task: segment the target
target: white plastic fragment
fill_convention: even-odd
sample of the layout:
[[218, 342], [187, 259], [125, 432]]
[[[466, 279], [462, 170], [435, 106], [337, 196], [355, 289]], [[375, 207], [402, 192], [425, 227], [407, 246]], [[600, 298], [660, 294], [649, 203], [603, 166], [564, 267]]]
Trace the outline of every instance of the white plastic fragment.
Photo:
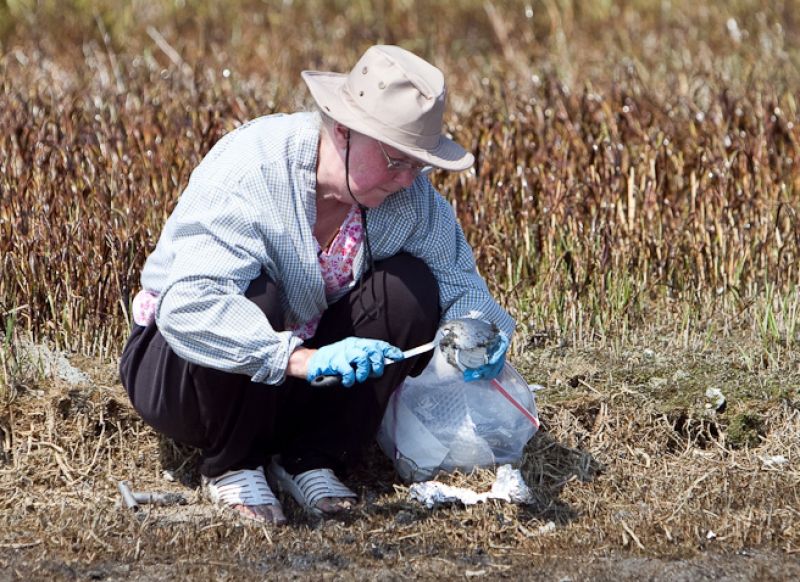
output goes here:
[[712, 540], [717, 538], [717, 537], [716, 533], [711, 530], [709, 530], [706, 535], [706, 537], [708, 540]]
[[543, 525], [538, 528], [538, 533], [543, 535], [554, 532], [556, 529], [556, 525], [553, 521], [549, 521]]
[[450, 486], [436, 481], [429, 481], [413, 484], [409, 489], [410, 498], [418, 501], [430, 509], [437, 505], [447, 503], [460, 502], [466, 505], [472, 505], [492, 499], [497, 499], [512, 503], [524, 503], [530, 500], [530, 491], [518, 469], [512, 469], [511, 465], [503, 465], [498, 467], [495, 481], [492, 486], [490, 491], [480, 494], [468, 488]]
[[531, 498], [531, 493], [520, 472], [518, 469], [513, 469], [509, 464], [499, 466], [496, 473], [496, 479], [490, 491], [492, 498], [500, 499], [512, 503], [527, 503]]
[[764, 465], [765, 468], [774, 468], [779, 467], [788, 463], [788, 459], [783, 455], [768, 455], [764, 456], [761, 456], [760, 459]]

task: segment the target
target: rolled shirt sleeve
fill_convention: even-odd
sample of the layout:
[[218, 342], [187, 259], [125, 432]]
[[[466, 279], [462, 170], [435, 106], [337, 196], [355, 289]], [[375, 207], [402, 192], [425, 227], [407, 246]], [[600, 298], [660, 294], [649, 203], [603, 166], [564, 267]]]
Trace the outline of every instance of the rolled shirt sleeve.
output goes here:
[[223, 137], [196, 168], [144, 266], [141, 279], [143, 288], [158, 296], [155, 318], [157, 327], [176, 354], [195, 365], [247, 375], [255, 382], [277, 384], [283, 383], [290, 354], [303, 342], [289, 331], [273, 329], [265, 314], [244, 295], [249, 285], [263, 271], [279, 286], [278, 298], [285, 325], [308, 320], [324, 311], [327, 305], [313, 241], [314, 206], [320, 119], [316, 114], [273, 115], [251, 120]]
[[248, 375], [255, 382], [282, 384], [290, 353], [303, 342], [288, 331], [276, 331], [258, 307], [244, 295], [249, 283], [260, 275], [262, 266], [274, 263], [267, 254], [262, 234], [256, 231], [256, 215], [246, 207], [246, 199], [238, 189], [193, 184], [190, 188], [203, 188], [207, 190], [197, 196], [187, 195], [186, 201], [204, 200], [203, 211], [184, 212], [179, 207], [170, 228], [170, 245], [174, 256], [166, 283], [160, 294], [156, 315], [157, 327], [176, 354], [196, 364]]

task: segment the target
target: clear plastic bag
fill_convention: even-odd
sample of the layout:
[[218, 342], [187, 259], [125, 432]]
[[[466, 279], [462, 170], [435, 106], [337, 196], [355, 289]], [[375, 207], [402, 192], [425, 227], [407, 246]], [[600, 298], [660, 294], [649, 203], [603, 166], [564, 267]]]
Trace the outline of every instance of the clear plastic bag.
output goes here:
[[430, 363], [419, 377], [407, 379], [392, 395], [378, 433], [378, 442], [383, 451], [391, 458], [400, 477], [406, 481], [422, 481], [430, 479], [439, 471], [468, 470], [478, 467], [518, 462], [525, 445], [538, 429], [539, 424], [534, 395], [525, 381], [508, 362], [496, 380], [465, 382], [461, 371], [450, 365], [437, 350]]

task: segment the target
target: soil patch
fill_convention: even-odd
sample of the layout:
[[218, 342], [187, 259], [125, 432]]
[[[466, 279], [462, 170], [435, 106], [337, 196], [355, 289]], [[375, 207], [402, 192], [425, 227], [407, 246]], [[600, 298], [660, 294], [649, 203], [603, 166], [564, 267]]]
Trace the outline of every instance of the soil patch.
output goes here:
[[[535, 497], [529, 505], [519, 506], [493, 501], [469, 507], [455, 505], [428, 510], [408, 497], [408, 489], [376, 446], [367, 451], [362, 466], [345, 478], [362, 499], [353, 513], [342, 520], [315, 521], [289, 501], [284, 499], [291, 525], [278, 531], [261, 527], [210, 505], [200, 491], [192, 452], [158, 437], [138, 419], [114, 378], [113, 365], [80, 359], [80, 366], [91, 382], [77, 387], [57, 378], [18, 389], [6, 403], [2, 416], [0, 572], [5, 579], [162, 579], [206, 577], [364, 579], [491, 577], [558, 579], [784, 579], [798, 577], [798, 459], [800, 435], [796, 376], [789, 370], [736, 371], [722, 352], [701, 361], [695, 355], [673, 353], [631, 363], [628, 356], [608, 350], [581, 351], [560, 349], [540, 350], [518, 365], [529, 380], [546, 386], [538, 395], [543, 429], [528, 444], [519, 467]], [[122, 508], [116, 484], [126, 478], [134, 489], [182, 493], [189, 500], [186, 506], [153, 507], [134, 513]], [[443, 477], [446, 482], [483, 491], [493, 479], [490, 471]], [[728, 399], [723, 412], [705, 407], [705, 387], [713, 383]], [[673, 379], [673, 390], [652, 390], [652, 377]], [[744, 413], [758, 418], [754, 425], [736, 419]], [[755, 438], [733, 437], [753, 426]], [[740, 387], [757, 385], [763, 390], [745, 392]]]

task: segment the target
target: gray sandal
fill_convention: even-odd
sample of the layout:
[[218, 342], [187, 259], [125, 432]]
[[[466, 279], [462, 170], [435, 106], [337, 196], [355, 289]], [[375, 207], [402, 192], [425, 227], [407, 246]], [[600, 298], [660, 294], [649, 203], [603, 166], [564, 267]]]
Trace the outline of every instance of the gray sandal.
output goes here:
[[281, 492], [288, 493], [306, 510], [318, 516], [334, 514], [342, 510], [350, 510], [349, 506], [333, 511], [327, 511], [320, 507], [320, 502], [327, 499], [357, 500], [358, 496], [340, 481], [331, 469], [323, 468], [309, 470], [294, 476], [289, 474], [274, 457], [267, 470], [267, 475], [271, 483]]
[[237, 506], [252, 507], [264, 505], [271, 506], [271, 516], [263, 519], [240, 512], [241, 516], [258, 521], [268, 521], [276, 525], [280, 525], [286, 522], [279, 500], [275, 496], [268, 484], [262, 466], [255, 469], [244, 469], [229, 471], [217, 477], [211, 478], [203, 477], [203, 484], [213, 502], [233, 508]]

